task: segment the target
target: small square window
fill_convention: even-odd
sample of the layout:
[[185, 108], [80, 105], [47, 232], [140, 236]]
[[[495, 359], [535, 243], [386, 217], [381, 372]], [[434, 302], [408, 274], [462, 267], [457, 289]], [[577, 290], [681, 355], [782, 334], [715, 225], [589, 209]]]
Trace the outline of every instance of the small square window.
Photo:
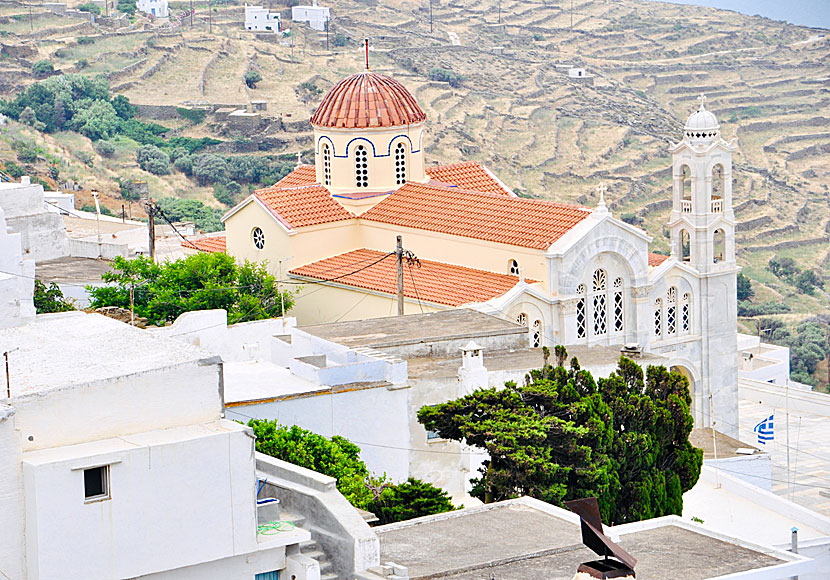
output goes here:
[[109, 487], [109, 465], [84, 469], [84, 480], [85, 500], [90, 501], [110, 498]]

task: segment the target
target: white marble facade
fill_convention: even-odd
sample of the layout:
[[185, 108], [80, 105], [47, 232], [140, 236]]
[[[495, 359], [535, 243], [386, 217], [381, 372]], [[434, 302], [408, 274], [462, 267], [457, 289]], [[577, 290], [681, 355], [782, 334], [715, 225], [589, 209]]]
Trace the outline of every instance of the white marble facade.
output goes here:
[[721, 138], [716, 117], [705, 109], [702, 98], [700, 108], [688, 119], [682, 140], [670, 148], [673, 158], [673, 205], [668, 225], [672, 235], [672, 255], [658, 264], [649, 265], [648, 234], [613, 217], [605, 206], [602, 187], [599, 204], [590, 217], [577, 225], [550, 247], [545, 255], [548, 265], [550, 296], [523, 283], [507, 294], [479, 307], [484, 311], [506, 315], [528, 326], [532, 344], [597, 345], [633, 344], [668, 358], [671, 365], [689, 377], [696, 426], [711, 426], [715, 420], [719, 431], [736, 436], [738, 427], [737, 350], [737, 314], [734, 221], [731, 186], [732, 176], [731, 154], [737, 147]]

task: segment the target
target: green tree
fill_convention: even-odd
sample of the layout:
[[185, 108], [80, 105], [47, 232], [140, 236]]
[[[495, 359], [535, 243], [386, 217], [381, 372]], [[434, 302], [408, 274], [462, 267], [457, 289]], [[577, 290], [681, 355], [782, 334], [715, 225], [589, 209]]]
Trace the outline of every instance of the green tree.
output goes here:
[[800, 272], [800, 269], [792, 258], [784, 257], [783, 258], [773, 257], [768, 261], [768, 269], [777, 277], [791, 282], [795, 276]]
[[136, 151], [136, 158], [139, 165], [142, 169], [156, 175], [165, 175], [170, 173], [169, 162], [169, 158], [167, 154], [159, 148], [153, 145], [143, 145]]
[[419, 517], [456, 510], [447, 492], [429, 483], [411, 477], [405, 482], [384, 488], [379, 495], [368, 502], [365, 509], [375, 514], [379, 520], [376, 525], [382, 525], [411, 519]]
[[35, 279], [33, 298], [34, 305], [38, 314], [70, 311], [75, 310], [74, 304], [65, 298], [60, 288], [55, 282], [51, 282], [48, 287], [42, 281]]
[[193, 163], [192, 173], [197, 179], [200, 185], [207, 185], [215, 183], [225, 183], [228, 178], [228, 165], [226, 161], [218, 155], [212, 154], [204, 154], [198, 156]]
[[27, 106], [20, 114], [18, 120], [22, 123], [30, 126], [39, 131], [44, 131], [46, 127], [46, 124], [38, 120], [35, 112], [32, 108]]
[[237, 264], [232, 257], [224, 253], [199, 253], [175, 261], [158, 264], [153, 264], [147, 256], [130, 260], [119, 256], [113, 263], [113, 271], [102, 275], [102, 280], [110, 284], [100, 287], [87, 286], [92, 308], [107, 306], [130, 307], [129, 290], [133, 286], [135, 313], [155, 324], [173, 321], [184, 312], [211, 309], [225, 309], [228, 313], [228, 324], [281, 316], [281, 303], [288, 309], [293, 305], [293, 295], [287, 291], [280, 296], [275, 278], [267, 272], [265, 265], [248, 262]]
[[193, 221], [198, 229], [204, 232], [212, 232], [224, 230], [224, 225], [220, 220], [224, 212], [221, 209], [209, 207], [199, 200], [192, 199], [170, 198], [161, 198], [157, 202], [166, 216], [172, 221]]
[[743, 301], [751, 299], [754, 295], [754, 291], [752, 288], [752, 284], [750, 279], [742, 273], [738, 273], [737, 278], [737, 297], [738, 301]]
[[173, 164], [175, 169], [183, 173], [188, 176], [192, 175], [193, 169], [193, 155], [183, 155], [176, 158]]
[[272, 457], [336, 478], [338, 489], [353, 506], [365, 509], [373, 495], [364, 482], [371, 476], [364, 462], [359, 458], [360, 448], [343, 437], [335, 435], [330, 439], [299, 427], [280, 425], [275, 421], [253, 419], [248, 422], [248, 426], [252, 428], [256, 437], [255, 450]]
[[115, 135], [119, 131], [120, 121], [118, 116], [111, 103], [105, 100], [95, 100], [80, 109], [72, 118], [70, 122], [70, 128], [93, 140], [107, 139]]
[[54, 73], [54, 66], [52, 62], [48, 60], [41, 60], [34, 63], [32, 67], [32, 73], [37, 77], [42, 78], [50, 75]]
[[118, 95], [112, 99], [111, 103], [118, 117], [124, 120], [128, 120], [134, 118], [137, 111], [136, 107], [132, 105], [127, 97], [123, 95]]
[[462, 441], [487, 450], [491, 459], [474, 482], [472, 495], [488, 502], [526, 494], [558, 505], [570, 499], [597, 496], [604, 521], [617, 524], [681, 512], [682, 494], [697, 482], [703, 453], [687, 442], [692, 427], [688, 382], [681, 374], [668, 372], [664, 367], [649, 367], [644, 381], [642, 369], [629, 359], [621, 358], [616, 373], [598, 382], [573, 359], [568, 370], [563, 365], [567, 352], [559, 346], [556, 367], [546, 363], [542, 369], [529, 372], [524, 386], [507, 383], [504, 389], [480, 389], [460, 399], [422, 408], [418, 413], [419, 422], [442, 437]]
[[254, 70], [248, 70], [244, 75], [244, 80], [246, 84], [249, 88], [256, 88], [256, 84], [262, 80], [262, 76], [258, 71]]
[[92, 13], [97, 15], [101, 15], [102, 11], [100, 7], [92, 2], [90, 2], [79, 5], [77, 9], [80, 11]]
[[795, 281], [796, 287], [803, 292], [810, 295], [814, 293], [815, 289], [822, 286], [823, 282], [820, 276], [813, 270], [805, 270], [796, 276]]
[[131, 15], [135, 14], [137, 8], [136, 5], [136, 0], [118, 0], [116, 7], [118, 11]]

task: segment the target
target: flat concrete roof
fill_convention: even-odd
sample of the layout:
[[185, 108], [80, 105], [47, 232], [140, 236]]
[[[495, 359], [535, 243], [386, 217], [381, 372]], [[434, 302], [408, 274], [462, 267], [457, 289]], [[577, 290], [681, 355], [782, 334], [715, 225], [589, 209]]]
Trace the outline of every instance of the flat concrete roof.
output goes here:
[[112, 271], [111, 262], [97, 259], [73, 257], [65, 257], [37, 263], [36, 268], [36, 277], [45, 282], [55, 282], [59, 284], [76, 284], [80, 285], [93, 284], [102, 285], [101, 274]]
[[387, 347], [421, 343], [436, 340], [447, 340], [527, 333], [527, 329], [521, 325], [469, 309], [455, 309], [433, 313], [379, 318], [300, 327], [300, 329], [311, 334], [350, 347], [366, 347], [380, 349]]
[[189, 344], [161, 337], [101, 315], [75, 311], [71, 312], [39, 315], [33, 323], [0, 330], [0, 352], [9, 350], [10, 385], [12, 398], [38, 393], [74, 387], [94, 382], [212, 358], [211, 354]]
[[[375, 528], [381, 543], [381, 562], [391, 562], [408, 567], [411, 580], [442, 579], [465, 580], [572, 580], [579, 564], [599, 557], [583, 546], [578, 521], [572, 514], [560, 515], [564, 510], [527, 498], [508, 501]], [[638, 580], [703, 580], [721, 575], [769, 567], [784, 562], [768, 554], [689, 529], [672, 520], [664, 520], [657, 527], [621, 533], [619, 544], [639, 561], [635, 569]], [[608, 535], [614, 535], [614, 528], [605, 528]]]
[[[747, 455], [737, 453], [737, 449], [750, 449], [755, 451], [755, 453], [760, 453], [763, 451], [751, 444], [744, 443], [720, 432], [715, 431], [716, 435], [717, 451], [717, 458], [734, 457], [742, 457]], [[704, 453], [704, 459], [715, 459], [713, 435], [713, 429], [710, 427], [699, 428], [693, 429], [689, 437], [690, 442], [697, 448], [703, 449]]]
[[[517, 370], [527, 370], [541, 368], [545, 362], [541, 347], [514, 350], [492, 351], [484, 349], [483, 354], [484, 366], [490, 371]], [[436, 356], [426, 357], [415, 357], [407, 359], [410, 378], [443, 378], [456, 376], [461, 362], [461, 354], [457, 356], [445, 357]], [[567, 346], [568, 358], [566, 366], [570, 365], [571, 358], [576, 357], [582, 368], [591, 368], [615, 366], [621, 355], [619, 346], [580, 346]], [[633, 358], [635, 362], [644, 367], [651, 365], [665, 365], [667, 361], [663, 356], [645, 352], [641, 357]]]

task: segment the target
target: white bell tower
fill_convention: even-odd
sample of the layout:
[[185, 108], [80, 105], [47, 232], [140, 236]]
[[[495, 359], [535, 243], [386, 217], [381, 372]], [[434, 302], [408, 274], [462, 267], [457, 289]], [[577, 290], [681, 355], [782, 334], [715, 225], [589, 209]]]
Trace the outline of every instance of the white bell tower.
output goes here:
[[732, 153], [737, 148], [734, 140], [728, 143], [721, 137], [717, 117], [705, 108], [705, 96], [701, 94], [699, 107], [687, 120], [682, 141], [670, 148], [673, 160], [673, 201], [670, 222], [672, 256], [698, 281], [696, 296], [692, 296], [693, 332], [700, 334], [701, 362], [701, 379], [694, 385], [693, 406], [696, 427], [714, 425], [717, 430], [736, 436], [738, 428], [737, 346], [737, 268], [735, 260], [735, 224], [732, 206]]

